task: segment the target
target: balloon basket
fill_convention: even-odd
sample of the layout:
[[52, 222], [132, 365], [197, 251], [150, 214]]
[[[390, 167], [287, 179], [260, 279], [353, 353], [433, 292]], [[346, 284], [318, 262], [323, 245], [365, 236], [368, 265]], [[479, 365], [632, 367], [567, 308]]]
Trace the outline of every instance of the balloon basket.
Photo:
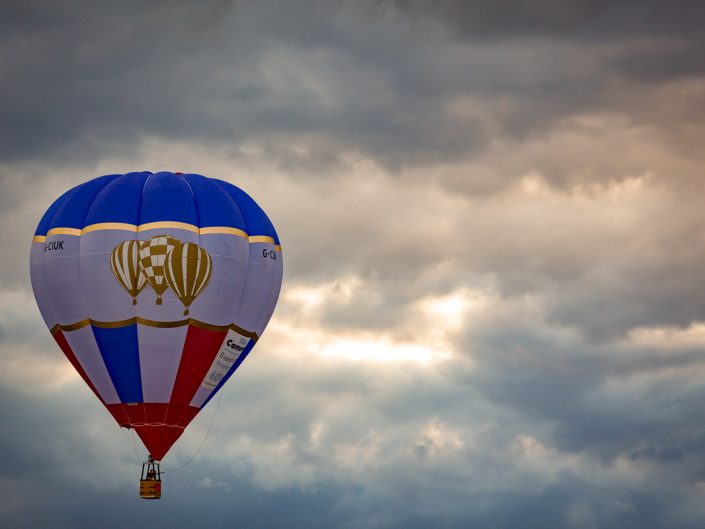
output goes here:
[[147, 461], [143, 462], [140, 480], [140, 497], [143, 499], [161, 499], [161, 487], [162, 483], [161, 478], [161, 472], [159, 462], [155, 461], [150, 454]]

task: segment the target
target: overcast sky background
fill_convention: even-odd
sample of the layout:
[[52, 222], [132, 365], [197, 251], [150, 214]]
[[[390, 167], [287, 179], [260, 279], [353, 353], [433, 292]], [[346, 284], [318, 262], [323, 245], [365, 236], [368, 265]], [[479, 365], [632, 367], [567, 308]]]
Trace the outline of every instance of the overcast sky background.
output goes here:
[[[0, 526], [9, 528], [154, 527], [382, 529], [391, 528], [701, 528], [705, 522], [705, 81], [705, 2], [524, 0], [520, 1], [82, 2], [25, 0], [0, 6], [0, 225]], [[211, 431], [193, 463], [166, 477], [164, 500], [149, 503], [137, 499], [140, 441], [120, 430], [62, 355], [43, 324], [30, 290], [28, 264], [31, 236], [42, 213], [62, 191], [98, 175], [136, 170], [194, 172], [231, 181], [247, 190], [269, 214], [281, 236], [286, 271], [279, 305], [258, 347], [226, 387]], [[170, 469], [189, 461], [204, 439], [218, 401], [213, 399], [163, 462]]]

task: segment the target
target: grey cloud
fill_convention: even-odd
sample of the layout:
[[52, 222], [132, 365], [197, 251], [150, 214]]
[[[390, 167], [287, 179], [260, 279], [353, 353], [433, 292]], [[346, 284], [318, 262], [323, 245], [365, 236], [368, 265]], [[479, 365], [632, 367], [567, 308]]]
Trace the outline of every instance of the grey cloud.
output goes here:
[[[683, 275], [673, 270], [646, 271], [637, 266], [619, 277], [587, 278], [578, 285], [567, 283], [559, 294], [549, 301], [548, 307], [554, 320], [560, 323], [579, 326], [594, 340], [607, 340], [635, 327], [646, 326], [671, 325], [685, 327], [697, 320], [704, 309], [702, 283], [700, 279], [700, 265], [695, 261]], [[606, 313], [605, 308], [616, 305], [621, 309], [616, 313]], [[633, 278], [633, 274], [642, 276], [637, 280]], [[690, 273], [696, 274], [692, 280]]]
[[[501, 296], [539, 295], [552, 322], [577, 328], [593, 341], [609, 341], [639, 326], [686, 326], [700, 319], [703, 309], [705, 279], [701, 265], [703, 257], [699, 244], [702, 223], [697, 195], [670, 189], [651, 179], [644, 179], [630, 187], [609, 186], [566, 193], [543, 182], [544, 190], [534, 194], [517, 189], [503, 196], [466, 201], [437, 192], [431, 185], [423, 188], [426, 194], [422, 199], [409, 188], [379, 187], [379, 196], [369, 197], [348, 183], [340, 197], [320, 199], [302, 197], [293, 202], [297, 211], [316, 211], [316, 217], [292, 217], [294, 225], [284, 224], [280, 233], [291, 242], [289, 277], [293, 280], [305, 282], [352, 276], [361, 282], [352, 296], [343, 298], [328, 291], [322, 311], [325, 325], [353, 325], [357, 322], [368, 328], [388, 327], [406, 319], [410, 302], [426, 295], [441, 295], [463, 288], [481, 288], [485, 277], [494, 277]], [[612, 205], [606, 210], [599, 209], [604, 200]], [[331, 222], [317, 223], [323, 216]]]
[[[629, 6], [615, 8], [539, 3], [512, 8], [479, 3], [448, 3], [429, 13], [447, 21], [481, 27], [505, 37], [526, 26], [526, 17], [536, 10], [549, 24], [538, 23], [533, 31], [547, 30], [548, 41], [502, 41], [492, 46], [453, 43], [440, 28], [423, 20], [408, 25], [404, 16], [416, 8], [401, 9], [401, 17], [384, 7], [353, 8], [344, 4], [311, 3], [306, 10], [268, 4], [214, 3], [203, 6], [154, 4], [133, 17], [134, 4], [104, 10], [90, 4], [75, 7], [80, 16], [70, 17], [57, 8], [15, 8], [2, 44], [6, 57], [3, 105], [5, 129], [2, 155], [7, 159], [44, 158], [70, 160], [133, 148], [146, 136], [230, 146], [255, 140], [287, 170], [299, 167], [312, 173], [340, 163], [342, 154], [361, 152], [394, 171], [474, 157], [497, 135], [521, 139], [547, 129], [559, 118], [581, 111], [614, 108], [620, 98], [608, 82], [603, 61], [612, 59], [598, 46], [552, 45], [552, 25], [564, 27], [567, 20], [584, 18], [584, 9], [618, 19]], [[460, 95], [473, 95], [489, 112], [492, 120], [447, 110], [447, 100]], [[307, 157], [291, 156], [282, 146], [301, 142], [308, 150]], [[653, 4], [645, 10], [655, 16], [661, 11]], [[684, 11], [677, 20], [691, 20]]]
[[460, 377], [492, 401], [520, 409], [523, 413], [551, 424], [550, 445], [560, 450], [578, 453], [589, 452], [609, 466], [619, 457], [648, 461], [655, 464], [673, 464], [679, 467], [680, 477], [690, 473], [690, 479], [698, 479], [703, 470], [701, 465], [685, 463], [705, 450], [705, 438], [699, 425], [702, 421], [702, 407], [697, 404], [702, 395], [702, 387], [695, 381], [685, 382], [684, 377], [672, 373], [696, 373], [703, 367], [703, 348], [693, 348], [676, 351], [662, 351], [656, 348], [625, 348], [612, 345], [590, 346], [566, 331], [550, 331], [540, 325], [512, 325], [500, 320], [493, 324], [485, 324], [482, 331], [469, 334], [461, 346], [473, 360], [473, 366]]
[[684, 78], [697, 78], [705, 75], [705, 62], [703, 58], [705, 50], [705, 43], [702, 38], [688, 40], [681, 37], [670, 43], [663, 43], [659, 45], [645, 45], [629, 52], [624, 52], [610, 61], [611, 65], [614, 70], [639, 81], [654, 83], [673, 81]]
[[[0, 274], [0, 359], [10, 366], [0, 374], [3, 425], [0, 524], [14, 527], [124, 525], [214, 526], [364, 528], [424, 527], [701, 527], [705, 517], [697, 491], [703, 482], [702, 340], [694, 324], [702, 321], [705, 278], [702, 270], [702, 65], [698, 55], [703, 14], [700, 3], [534, 2], [398, 2], [281, 4], [233, 2], [191, 3], [3, 3], [2, 11], [0, 216], [3, 265]], [[32, 307], [26, 266], [29, 240], [42, 212], [61, 191], [99, 174], [159, 168], [200, 172], [242, 185], [271, 213], [283, 241], [286, 276], [281, 304], [254, 354], [225, 389], [216, 421], [196, 462], [169, 476], [161, 505], [148, 505], [137, 500], [133, 446], [79, 379], [59, 379], [61, 357]], [[379, 363], [320, 357], [314, 349], [345, 339], [362, 348], [369, 342], [434, 348], [433, 331], [452, 355], [444, 361]], [[426, 301], [461, 292], [480, 300], [446, 330], [422, 310]], [[207, 433], [214, 400], [176, 445], [165, 466], [187, 461]], [[636, 342], [631, 333], [644, 326], [654, 333], [687, 334], [692, 343]], [[313, 309], [293, 294], [309, 290], [322, 296]], [[17, 374], [26, 363], [31, 383]]]
[[[684, 500], [680, 487], [698, 478], [692, 460], [703, 448], [692, 412], [667, 416], [674, 403], [689, 407], [700, 398], [697, 390], [672, 391], [669, 385], [642, 388], [627, 381], [636, 374], [698, 365], [699, 350], [667, 355], [652, 351], [627, 357], [533, 330], [485, 324], [467, 347], [477, 365], [468, 371], [455, 361], [438, 370], [402, 366], [388, 370], [374, 364], [310, 361], [284, 336], [266, 334], [257, 350], [228, 387], [202, 457], [186, 469], [167, 476], [163, 518], [183, 528], [201, 520], [205, 510], [213, 524], [229, 525], [235, 513], [256, 527], [288, 520], [292, 527], [394, 527], [444, 524], [449, 527], [493, 523], [498, 527], [512, 527], [528, 517], [535, 526], [616, 527], [635, 522], [648, 527], [668, 527]], [[5, 516], [8, 521], [39, 527], [49, 515], [57, 526], [86, 526], [107, 511], [115, 526], [149, 516], [135, 497], [132, 451], [116, 427], [104, 428], [111, 420], [83, 385], [73, 385], [50, 397], [19, 397], [14, 390], [4, 389], [4, 419], [28, 435], [7, 437], [3, 451], [18, 464], [4, 466], [4, 477], [25, 480], [29, 471], [33, 494], [53, 490], [43, 512], [29, 512], [29, 505]], [[538, 470], [520, 469], [522, 456], [512, 447], [519, 435], [531, 435], [556, 453], [541, 457], [542, 465], [561, 458], [563, 453], [585, 454], [586, 467], [594, 457], [608, 470], [615, 456], [668, 465], [673, 474], [671, 500], [666, 505], [656, 501], [664, 495], [636, 482], [633, 490], [596, 477], [576, 478], [573, 470], [551, 479]], [[215, 401], [184, 437], [165, 465], [168, 469], [189, 458], [205, 435]], [[623, 379], [636, 399], [609, 392], [603, 400], [592, 400], [603, 382], [611, 378]], [[112, 490], [85, 489], [96, 468], [108, 475], [117, 470]], [[700, 519], [693, 513], [682, 523], [695, 526]], [[273, 354], [280, 342], [286, 345], [287, 355]], [[429, 423], [441, 433], [422, 433]], [[210, 487], [193, 485], [208, 476]], [[347, 464], [337, 459], [351, 449]], [[533, 478], [548, 481], [528, 488]]]
[[581, 0], [568, 3], [557, 0], [545, 0], [514, 2], [510, 0], [495, 2], [488, 0], [469, 2], [450, 0], [430, 4], [420, 1], [402, 1], [393, 2], [400, 10], [423, 16], [435, 17], [451, 27], [463, 38], [475, 40], [510, 38], [555, 38], [563, 40], [596, 40], [607, 41], [639, 36], [660, 37], [668, 36], [689, 37], [701, 35], [698, 22], [705, 14], [702, 6], [698, 1], [685, 0], [666, 4], [656, 1], [620, 0], [611, 2], [606, 0], [595, 1]]
[[[249, 526], [264, 527], [285, 522], [291, 527], [424, 527], [428, 524], [459, 527], [476, 524], [510, 528], [522, 523], [529, 527], [619, 527], [633, 523], [646, 527], [666, 527], [672, 522], [683, 499], [673, 495], [620, 488], [608, 485], [596, 486], [566, 472], [546, 488], [498, 485], [493, 490], [483, 488], [477, 477], [467, 476], [459, 466], [457, 475], [434, 462], [434, 456], [415, 464], [404, 461], [403, 451], [408, 449], [394, 431], [390, 431], [391, 439], [376, 467], [362, 468], [350, 475], [340, 474], [328, 478], [322, 477], [303, 487], [282, 485], [271, 490], [263, 490], [254, 479], [261, 462], [204, 457], [185, 469], [166, 476], [164, 498], [160, 506], [160, 519], [176, 527], [190, 527], [206, 518], [216, 526], [229, 527], [234, 517]], [[63, 439], [76, 437], [70, 431], [74, 423], [70, 416], [77, 409], [63, 399], [54, 399], [45, 406], [46, 414], [64, 422], [64, 429], [40, 416], [25, 426], [35, 435], [51, 431], [52, 442], [26, 444], [27, 453], [21, 461], [34, 461], [39, 467], [21, 465], [17, 481], [28, 471], [35, 475], [33, 493], [47, 496], [42, 510], [32, 509], [29, 503], [3, 515], [5, 520], [21, 527], [42, 526], [49, 518], [56, 527], [89, 527], [98, 519], [105, 519], [105, 527], [118, 527], [128, 523], [151, 525], [153, 513], [136, 498], [134, 476], [121, 472], [112, 490], [93, 490], [65, 471], [66, 466], [47, 466], [47, 462], [58, 460], [55, 448]], [[261, 426], [239, 423], [234, 430], [228, 415], [221, 417], [208, 445], [227, 446], [228, 432], [245, 432], [264, 444], [268, 440], [260, 436], [269, 429], [263, 424], [288, 413], [281, 405], [278, 412], [238, 414]], [[91, 474], [98, 472], [106, 479], [110, 479], [110, 469], [117, 463], [102, 454], [104, 448], [76, 454], [70, 464], [87, 466]], [[479, 474], [486, 465], [508, 478], [514, 456], [506, 453], [503, 446], [493, 458], [474, 462]], [[299, 465], [318, 461], [306, 458], [307, 441], [300, 439]], [[356, 441], [360, 434], [342, 429], [336, 442]], [[259, 399], [249, 388], [240, 386], [235, 392], [239, 399]], [[407, 404], [401, 409], [417, 418], [428, 413]], [[5, 409], [26, 415], [26, 405], [8, 404]], [[428, 395], [421, 385], [405, 395], [424, 398]], [[681, 520], [685, 527], [697, 526], [697, 516]], [[5, 452], [16, 458], [18, 446], [10, 442]], [[291, 394], [282, 390], [280, 397], [291, 403]], [[122, 460], [121, 465], [136, 470], [136, 465]], [[130, 448], [120, 447], [113, 453], [124, 454]], [[324, 457], [323, 465], [328, 457], [318, 448], [315, 452]], [[252, 390], [258, 391], [261, 385], [253, 383]], [[74, 445], [83, 447], [85, 443], [76, 440]], [[257, 457], [258, 448], [253, 447], [253, 456]], [[401, 417], [392, 430], [398, 430]]]

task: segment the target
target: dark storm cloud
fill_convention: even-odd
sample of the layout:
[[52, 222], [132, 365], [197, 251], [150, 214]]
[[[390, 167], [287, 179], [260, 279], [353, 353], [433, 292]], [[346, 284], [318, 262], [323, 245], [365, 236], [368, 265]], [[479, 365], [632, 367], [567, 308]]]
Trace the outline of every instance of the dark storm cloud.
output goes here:
[[175, 110], [178, 102], [198, 89], [198, 80], [209, 66], [202, 56], [204, 44], [213, 43], [196, 21], [203, 9], [192, 9], [187, 13], [158, 4], [137, 14], [126, 3], [122, 9], [104, 9], [94, 4], [87, 3], [61, 7], [56, 4], [17, 8], [15, 16], [4, 17], [7, 32], [2, 47], [5, 63], [3, 98], [6, 129], [3, 150], [4, 157], [31, 158], [41, 153], [71, 150], [76, 143], [82, 153], [89, 152], [99, 144], [138, 141], [140, 135], [169, 130], [176, 139], [189, 123], [190, 135], [201, 135], [219, 126], [207, 118], [207, 109], [198, 110], [198, 93], [194, 94], [196, 100]]
[[677, 36], [670, 42], [664, 42], [659, 45], [649, 44], [637, 46], [635, 50], [625, 52], [616, 56], [611, 62], [611, 67], [625, 76], [643, 82], [656, 83], [691, 78], [703, 77], [705, 73], [705, 39], [701, 35], [689, 40]]
[[[701, 270], [702, 256], [696, 256], [691, 263], [681, 263], [682, 275], [674, 269], [661, 268], [656, 270], [640, 266], [636, 263], [622, 274], [610, 276], [587, 277], [577, 285], [572, 279], [561, 284], [561, 292], [547, 303], [552, 317], [557, 322], [581, 327], [590, 338], [598, 341], [610, 339], [634, 327], [656, 325], [668, 325], [687, 326], [698, 319], [705, 310], [705, 290]], [[606, 307], [619, 307], [618, 311], [607, 311]]]
[[[146, 136], [235, 146], [253, 140], [290, 170], [298, 166], [314, 173], [348, 153], [360, 152], [393, 169], [465, 159], [484, 149], [494, 135], [522, 138], [548, 128], [559, 118], [584, 110], [614, 109], [620, 100], [608, 74], [631, 77], [652, 67], [670, 79], [697, 65], [697, 49], [691, 50], [692, 62], [681, 57], [664, 69], [660, 65], [671, 44], [654, 41], [652, 54], [639, 50], [616, 57], [595, 42], [611, 32], [617, 44], [652, 37], [652, 25], [667, 36], [690, 39], [702, 9], [695, 4], [649, 4], [533, 2], [508, 4], [447, 2], [434, 7], [421, 3], [351, 5], [313, 2], [298, 6], [220, 2], [205, 4], [118, 4], [108, 9], [87, 2], [64, 10], [56, 4], [9, 4], [4, 7], [2, 116], [2, 156], [7, 159], [75, 159], [89, 155], [99, 156], [136, 146]], [[490, 122], [475, 114], [464, 115], [447, 108], [449, 99], [473, 95], [493, 115]], [[445, 29], [453, 28], [478, 39], [449, 43]], [[286, 147], [294, 141], [306, 145], [306, 157], [292, 156]], [[585, 47], [568, 38], [571, 28], [592, 38]]]
[[[530, 476], [478, 488], [478, 475], [494, 482], [497, 474], [507, 479], [523, 456], [510, 450], [511, 431], [523, 431], [538, 419], [534, 415], [528, 420], [484, 407], [462, 386], [422, 378], [400, 382], [381, 373], [320, 370], [314, 365], [306, 377], [312, 384], [299, 384], [297, 394], [277, 384], [289, 367], [283, 364], [281, 374], [258, 360], [234, 390], [227, 395], [208, 445], [212, 454], [175, 473], [166, 475], [164, 499], [157, 507], [137, 501], [134, 477], [124, 469], [136, 470], [130, 447], [114, 426], [106, 429], [107, 415], [97, 403], [84, 399], [87, 389], [76, 384], [45, 400], [28, 397], [21, 403], [12, 392], [3, 390], [3, 417], [25, 434], [6, 438], [2, 452], [15, 462], [3, 466], [3, 478], [15, 484], [5, 495], [3, 521], [17, 527], [39, 527], [51, 520], [53, 527], [92, 527], [99, 519], [104, 527], [151, 526], [157, 519], [174, 527], [191, 527], [207, 520], [216, 527], [229, 527], [235, 517], [250, 528], [284, 524], [290, 527], [407, 527], [489, 525], [496, 527], [620, 527], [633, 524], [643, 527], [667, 527], [677, 518], [680, 527], [695, 527], [697, 518], [678, 514], [686, 499], [667, 491], [643, 491], [607, 481], [598, 485], [565, 470], [548, 486], [529, 485]], [[475, 449], [465, 449], [445, 461], [442, 440], [427, 439], [412, 447], [405, 431], [443, 409], [443, 420], [458, 427], [472, 417], [470, 428], [480, 430]], [[383, 444], [375, 460], [366, 459], [364, 453], [350, 462], [353, 466], [341, 472], [333, 455], [379, 428], [379, 435], [366, 442]], [[336, 379], [375, 382], [365, 391], [321, 391], [318, 385]], [[329, 429], [319, 441], [307, 439], [305, 428], [323, 419]], [[254, 440], [246, 454], [236, 455], [229, 446], [245, 434]], [[300, 413], [295, 407], [303, 393], [324, 405], [303, 405]], [[287, 449], [277, 445], [277, 437], [283, 434], [293, 441]], [[201, 422], [199, 433], [188, 442], [198, 444], [207, 425]], [[349, 406], [334, 406], [330, 399], [352, 399]], [[177, 450], [176, 457], [186, 460], [192, 448]], [[40, 493], [45, 497], [40, 510], [31, 499]], [[315, 467], [320, 474], [307, 479], [305, 467]], [[350, 415], [357, 406], [366, 420]], [[48, 437], [37, 439], [37, 432], [52, 432]], [[325, 414], [340, 419], [336, 422], [325, 421]], [[79, 424], [73, 418], [77, 410], [83, 418]], [[274, 390], [262, 393], [263, 382]], [[485, 431], [488, 424], [494, 424], [496, 432]], [[418, 458], [422, 445], [428, 455]], [[165, 467], [179, 466], [170, 459]], [[248, 402], [249, 410], [242, 409], [241, 402]], [[290, 463], [282, 449], [295, 459]], [[95, 437], [97, 428], [107, 431]], [[216, 457], [221, 450], [229, 456]], [[370, 407], [370, 397], [378, 403]]]
[[570, 40], [607, 40], [646, 36], [655, 38], [672, 37], [684, 38], [702, 36], [700, 22], [705, 15], [705, 9], [701, 3], [695, 0], [687, 0], [665, 3], [654, 0], [615, 0], [579, 0], [568, 2], [557, 0], [502, 0], [498, 1], [482, 0], [467, 2], [460, 0], [444, 0], [431, 4], [423, 1], [399, 0], [392, 3], [404, 11], [437, 18], [455, 29], [462, 37], [475, 40], [517, 38], [551, 38]]
[[[202, 461], [164, 479], [169, 492], [158, 506], [137, 501], [136, 481], [139, 468], [129, 446], [114, 443], [111, 437], [124, 443], [126, 438], [112, 424], [108, 429], [110, 436], [97, 436], [91, 430], [95, 428], [106, 430], [106, 413], [98, 403], [85, 398], [86, 388], [76, 386], [74, 391], [63, 391], [50, 400], [25, 397], [22, 402], [14, 392], [2, 387], [0, 393], [3, 397], [2, 420], [14, 425], [16, 434], [2, 437], [0, 444], [4, 459], [0, 474], [4, 499], [0, 512], [0, 523], [5, 527], [29, 528], [49, 525], [58, 528], [121, 527], [150, 527], [166, 523], [173, 527], [194, 527], [207, 519], [214, 527], [231, 527], [235, 518], [238, 524], [262, 528], [283, 525], [294, 527], [325, 527], [338, 526], [345, 517], [335, 512], [336, 501], [350, 490], [344, 484], [324, 483], [313, 495], [293, 488], [268, 492], [254, 489], [246, 476], [235, 476], [220, 464]], [[130, 468], [130, 474], [124, 474], [121, 467]], [[36, 500], [40, 495], [42, 499], [40, 509]], [[78, 414], [83, 421], [75, 421]], [[278, 506], [271, 510], [272, 502]]]
[[702, 371], [705, 353], [701, 347], [668, 352], [642, 347], [630, 350], [613, 346], [594, 348], [559, 333], [550, 334], [533, 327], [514, 327], [502, 326], [490, 331], [487, 335], [474, 336], [463, 346], [479, 365], [468, 372], [468, 381], [490, 400], [506, 404], [540, 420], [552, 423], [551, 445], [561, 450], [578, 453], [589, 452], [608, 465], [621, 456], [629, 459], [682, 465], [687, 459], [690, 463], [679, 470], [698, 480], [705, 470], [701, 464], [692, 465], [705, 451], [705, 431], [701, 428], [704, 410], [700, 404], [704, 389], [695, 381], [687, 382], [682, 374]]

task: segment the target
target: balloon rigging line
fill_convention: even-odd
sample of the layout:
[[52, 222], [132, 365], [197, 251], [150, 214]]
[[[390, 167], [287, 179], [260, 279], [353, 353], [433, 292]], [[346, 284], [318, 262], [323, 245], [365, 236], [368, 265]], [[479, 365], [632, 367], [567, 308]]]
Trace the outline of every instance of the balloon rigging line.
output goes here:
[[134, 440], [134, 430], [132, 430], [128, 428], [121, 427], [120, 430], [124, 431], [129, 440], [138, 462], [141, 464], [142, 463], [142, 459], [139, 454]]
[[206, 439], [207, 439], [213, 425], [221, 403], [223, 392], [221, 387], [216, 405], [216, 407], [214, 411], [208, 428], [204, 437], [201, 442], [196, 451], [190, 459], [180, 466], [173, 469], [164, 469], [163, 473], [172, 473], [177, 471], [185, 467], [191, 463], [196, 457], [205, 443]]
[[134, 452], [137, 458], [138, 462], [142, 462], [143, 458], [141, 458], [138, 451], [136, 442], [135, 441], [136, 433], [134, 429], [131, 429], [128, 433], [133, 449]]

